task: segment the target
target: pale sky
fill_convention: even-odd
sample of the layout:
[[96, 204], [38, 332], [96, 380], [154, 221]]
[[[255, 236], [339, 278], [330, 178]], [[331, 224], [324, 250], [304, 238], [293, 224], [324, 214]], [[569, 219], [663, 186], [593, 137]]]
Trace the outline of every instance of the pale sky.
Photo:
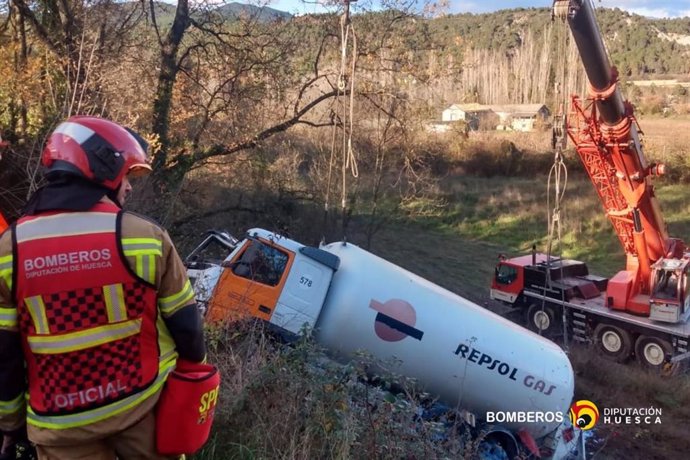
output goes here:
[[[593, 0], [595, 6], [613, 8], [617, 7], [641, 15], [651, 17], [690, 17], [690, 0]], [[552, 0], [436, 0], [438, 4], [446, 1], [449, 6], [447, 11], [451, 13], [467, 12], [478, 13], [495, 11], [501, 9], [523, 7], [551, 7]], [[309, 0], [305, 2], [298, 0], [265, 0], [270, 7], [292, 13], [302, 13], [321, 12], [325, 11], [322, 3], [333, 4], [336, 0]], [[261, 0], [236, 1], [244, 3], [255, 3]]]
[[[690, 16], [690, 0], [592, 0], [596, 7], [602, 7], [613, 8], [617, 7], [640, 15], [654, 17], [677, 17]], [[451, 6], [451, 10], [457, 12], [485, 12], [508, 8], [523, 7], [551, 7], [552, 1], [536, 0], [487, 0], [483, 1], [477, 0], [450, 0]]]

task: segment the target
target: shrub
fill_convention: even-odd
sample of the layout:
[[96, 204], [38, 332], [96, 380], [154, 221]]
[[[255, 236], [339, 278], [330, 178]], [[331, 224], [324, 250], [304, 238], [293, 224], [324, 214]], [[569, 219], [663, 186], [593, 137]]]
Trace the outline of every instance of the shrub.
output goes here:
[[[384, 370], [389, 367], [363, 354], [348, 364], [339, 364], [327, 357], [317, 345], [306, 339], [287, 345], [272, 334], [260, 322], [248, 321], [209, 330], [210, 356], [222, 372], [223, 382], [211, 440], [194, 459], [284, 458], [288, 459], [373, 458], [474, 458], [477, 447], [466, 424], [456, 420], [454, 412], [433, 404], [428, 395], [417, 393], [412, 382]], [[367, 369], [379, 368], [376, 380], [370, 379]]]

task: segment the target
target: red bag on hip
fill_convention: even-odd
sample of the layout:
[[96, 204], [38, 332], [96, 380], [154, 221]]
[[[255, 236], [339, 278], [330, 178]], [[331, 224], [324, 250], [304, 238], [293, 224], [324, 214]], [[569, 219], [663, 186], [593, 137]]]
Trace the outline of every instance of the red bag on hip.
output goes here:
[[215, 366], [208, 364], [193, 363], [186, 361], [178, 360], [176, 369], [169, 375], [157, 405], [156, 414], [156, 444], [158, 452], [162, 455], [173, 455], [192, 454], [199, 450], [208, 440], [212, 424], [220, 386], [220, 375], [218, 370]]

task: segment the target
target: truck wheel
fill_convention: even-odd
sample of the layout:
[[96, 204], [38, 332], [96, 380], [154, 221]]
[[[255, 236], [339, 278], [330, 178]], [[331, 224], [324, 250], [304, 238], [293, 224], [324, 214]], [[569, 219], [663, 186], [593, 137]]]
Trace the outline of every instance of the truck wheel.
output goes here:
[[632, 349], [632, 338], [628, 332], [618, 327], [609, 324], [601, 323], [596, 326], [594, 333], [599, 352], [606, 357], [616, 362], [623, 363], [630, 357]]
[[519, 451], [518, 443], [514, 435], [507, 430], [500, 427], [487, 427], [490, 431], [484, 435], [479, 437], [480, 440], [478, 448], [479, 458], [492, 459], [511, 459], [518, 458]]
[[526, 316], [527, 325], [529, 329], [543, 336], [548, 337], [554, 336], [559, 328], [559, 324], [557, 324], [556, 315], [553, 308], [551, 306], [545, 305], [542, 310], [542, 305], [537, 303], [533, 303], [528, 308]]
[[655, 337], [642, 335], [637, 340], [635, 346], [635, 353], [637, 361], [644, 367], [651, 370], [662, 370], [668, 356], [672, 355], [673, 349], [670, 343], [665, 340]]

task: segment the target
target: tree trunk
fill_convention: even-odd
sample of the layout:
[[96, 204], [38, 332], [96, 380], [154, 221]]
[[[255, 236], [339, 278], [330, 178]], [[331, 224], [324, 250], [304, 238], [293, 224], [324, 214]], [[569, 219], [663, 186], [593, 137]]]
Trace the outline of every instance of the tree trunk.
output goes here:
[[176, 14], [172, 25], [165, 39], [161, 44], [160, 59], [160, 68], [156, 93], [153, 105], [153, 132], [158, 135], [161, 149], [157, 156], [153, 166], [155, 171], [162, 171], [167, 161], [167, 153], [170, 146], [169, 131], [169, 121], [174, 86], [179, 69], [177, 58], [180, 44], [190, 24], [189, 7], [188, 0], [180, 0], [177, 4]]

